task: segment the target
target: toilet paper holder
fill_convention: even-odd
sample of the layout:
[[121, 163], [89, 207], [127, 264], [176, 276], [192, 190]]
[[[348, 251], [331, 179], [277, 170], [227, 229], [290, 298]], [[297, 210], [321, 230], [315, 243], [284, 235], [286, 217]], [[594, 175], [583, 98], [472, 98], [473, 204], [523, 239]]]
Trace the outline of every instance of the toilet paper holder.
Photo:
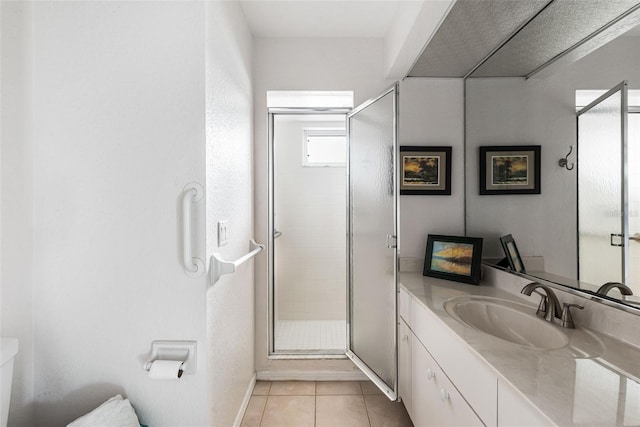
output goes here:
[[152, 344], [150, 359], [144, 364], [144, 369], [149, 371], [153, 362], [157, 360], [168, 360], [183, 361], [182, 369], [185, 374], [195, 374], [197, 370], [197, 341], [153, 341]]

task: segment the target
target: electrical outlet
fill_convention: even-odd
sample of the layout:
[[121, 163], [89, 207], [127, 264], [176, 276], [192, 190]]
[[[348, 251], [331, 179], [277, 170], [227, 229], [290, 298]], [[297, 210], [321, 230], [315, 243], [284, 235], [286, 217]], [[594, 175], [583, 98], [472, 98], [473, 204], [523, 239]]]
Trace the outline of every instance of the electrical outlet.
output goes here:
[[218, 224], [218, 247], [225, 246], [228, 242], [228, 221], [226, 220], [224, 221], [219, 221]]

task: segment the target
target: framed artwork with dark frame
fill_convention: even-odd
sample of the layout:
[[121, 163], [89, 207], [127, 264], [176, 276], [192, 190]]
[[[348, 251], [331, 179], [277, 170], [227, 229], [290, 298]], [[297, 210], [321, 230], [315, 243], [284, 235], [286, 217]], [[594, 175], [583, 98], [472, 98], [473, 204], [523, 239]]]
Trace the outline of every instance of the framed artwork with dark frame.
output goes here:
[[480, 278], [482, 250], [483, 238], [436, 235], [428, 234], [423, 275], [433, 277], [477, 285], [479, 284]]
[[514, 271], [522, 273], [526, 273], [524, 265], [516, 244], [514, 239], [511, 234], [509, 234], [504, 236], [500, 237], [500, 242], [502, 246], [507, 261], [510, 268]]
[[481, 146], [479, 154], [479, 171], [480, 195], [532, 194], [540, 194], [540, 169], [541, 145], [523, 145], [521, 146]]
[[452, 146], [400, 146], [400, 195], [451, 195], [451, 158]]

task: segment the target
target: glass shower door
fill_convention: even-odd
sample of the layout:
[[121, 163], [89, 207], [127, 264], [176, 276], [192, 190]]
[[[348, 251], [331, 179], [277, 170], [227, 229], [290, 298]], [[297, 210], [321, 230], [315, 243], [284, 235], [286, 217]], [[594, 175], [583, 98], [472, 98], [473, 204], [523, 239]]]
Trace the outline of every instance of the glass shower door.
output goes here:
[[599, 286], [608, 281], [627, 283], [629, 270], [628, 261], [629, 236], [628, 215], [628, 191], [625, 179], [628, 171], [627, 164], [627, 83], [623, 82], [612, 89], [578, 112], [578, 227], [579, 281]]
[[347, 356], [392, 400], [397, 400], [396, 323], [396, 311], [397, 289], [396, 279], [397, 263], [397, 205], [396, 180], [397, 84], [379, 97], [360, 106], [348, 115], [349, 153], [349, 240], [348, 347]]
[[640, 294], [640, 170], [638, 161], [640, 160], [640, 111], [636, 110], [628, 115], [628, 171], [629, 215], [629, 276], [627, 285], [631, 288], [634, 294]]

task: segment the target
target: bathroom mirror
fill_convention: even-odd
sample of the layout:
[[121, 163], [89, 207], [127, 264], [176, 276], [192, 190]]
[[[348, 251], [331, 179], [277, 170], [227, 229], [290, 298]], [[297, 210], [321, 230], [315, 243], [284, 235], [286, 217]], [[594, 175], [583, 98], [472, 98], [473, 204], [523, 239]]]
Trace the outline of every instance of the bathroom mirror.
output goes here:
[[[620, 224], [621, 202], [628, 213], [627, 252], [628, 284], [635, 295], [640, 295], [640, 239], [633, 238], [640, 232], [640, 202], [637, 196], [640, 191], [640, 149], [640, 105], [633, 91], [640, 88], [640, 31], [633, 29], [579, 60], [543, 78], [470, 78], [465, 81], [466, 185], [466, 235], [485, 238], [484, 258], [494, 263], [504, 257], [499, 238], [510, 233], [517, 243], [529, 276], [593, 293], [606, 281], [621, 281], [622, 276], [614, 272], [606, 272], [604, 276], [593, 276], [589, 281], [581, 280], [588, 274], [580, 271], [579, 250], [579, 232], [583, 237], [603, 231], [596, 229], [605, 222], [597, 221], [590, 230], [579, 229], [579, 215], [596, 210], [594, 206], [587, 207], [581, 202], [590, 201], [600, 205], [613, 198], [618, 205], [599, 206], [605, 216]], [[479, 195], [479, 147], [491, 145], [541, 145], [541, 195]], [[629, 112], [626, 116], [628, 128], [628, 146], [626, 171], [620, 159], [620, 137], [616, 140], [597, 133], [603, 126], [596, 123], [589, 133], [597, 137], [589, 159], [585, 148], [580, 152], [576, 107], [586, 105], [623, 80], [627, 80], [630, 93]], [[596, 256], [587, 262], [601, 272], [618, 261], [609, 261], [606, 253], [621, 242], [620, 235], [626, 231], [612, 230], [608, 247], [595, 250]], [[589, 175], [596, 184], [588, 196], [583, 183], [579, 202], [578, 173]], [[624, 181], [629, 189], [626, 201], [615, 187], [606, 176], [612, 176]], [[640, 308], [633, 298], [623, 298], [616, 288], [608, 294], [631, 307]], [[575, 146], [567, 161], [567, 168], [558, 163], [570, 150], [570, 146]], [[619, 118], [613, 134], [621, 135]]]

